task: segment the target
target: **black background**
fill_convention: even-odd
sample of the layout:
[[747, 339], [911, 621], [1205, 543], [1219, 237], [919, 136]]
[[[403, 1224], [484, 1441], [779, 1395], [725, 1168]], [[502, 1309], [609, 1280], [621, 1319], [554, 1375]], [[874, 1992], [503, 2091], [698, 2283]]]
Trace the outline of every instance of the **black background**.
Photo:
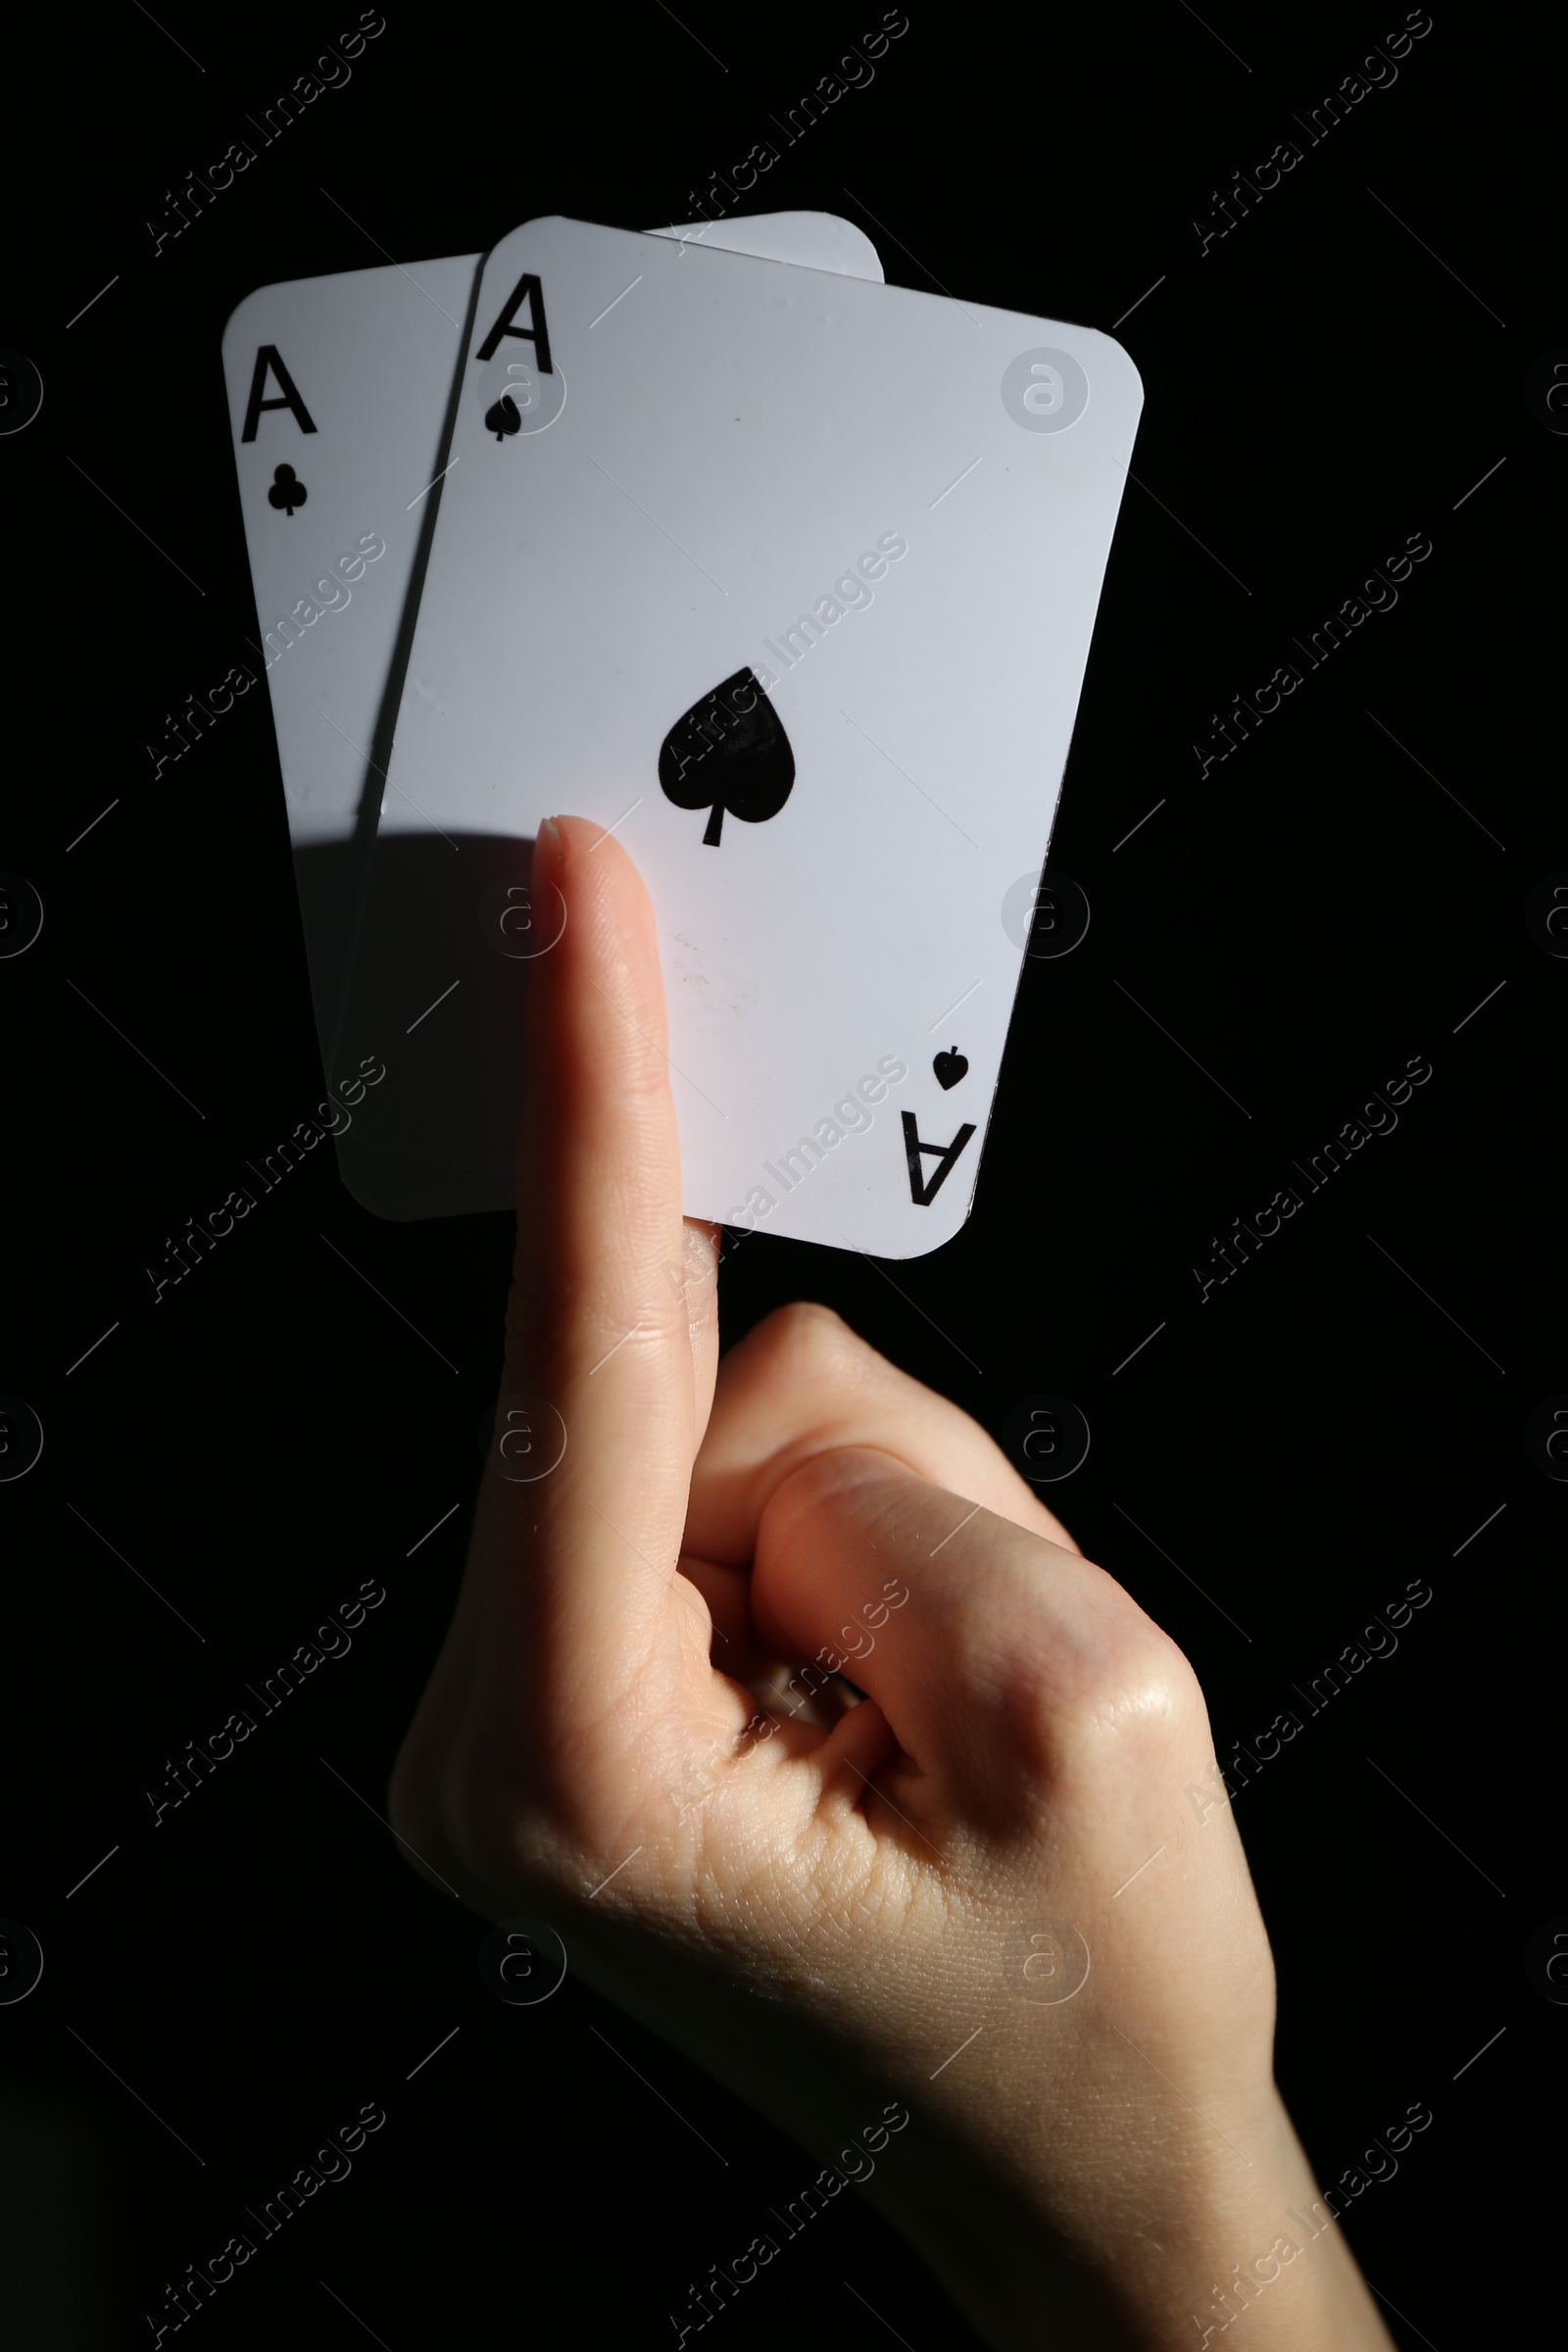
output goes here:
[[[1524, 1944], [1568, 1904], [1549, 1820], [1563, 1494], [1526, 1456], [1528, 1411], [1565, 1387], [1553, 1130], [1567, 969], [1526, 934], [1527, 892], [1567, 860], [1549, 712], [1568, 445], [1528, 410], [1525, 374], [1564, 332], [1545, 20], [1442, 6], [1397, 74], [1314, 147], [1294, 126], [1403, 11], [937, 10], [920, 3], [874, 72], [797, 141], [740, 209], [831, 209], [868, 229], [892, 281], [1119, 332], [1147, 391], [1052, 853], [1094, 909], [1082, 946], [1027, 967], [973, 1217], [944, 1251], [896, 1269], [760, 1237], [725, 1263], [721, 1314], [732, 1338], [780, 1299], [817, 1297], [992, 1430], [1039, 1392], [1075, 1399], [1094, 1432], [1088, 1461], [1049, 1499], [1194, 1659], [1225, 1758], [1418, 1576], [1432, 1602], [1237, 1801], [1281, 1970], [1281, 2080], [1321, 2181], [1419, 2099], [1435, 2121], [1349, 2223], [1400, 2346], [1453, 2346], [1552, 2233], [1536, 2119], [1560, 2111], [1563, 2016], [1529, 1984]], [[210, 11], [38, 13], [11, 55], [8, 294], [0, 334], [43, 372], [41, 415], [0, 450], [8, 544], [7, 866], [42, 894], [43, 934], [0, 972], [8, 1066], [11, 1273], [0, 1385], [42, 1416], [43, 1458], [0, 1498], [7, 1548], [7, 1831], [0, 1908], [42, 1939], [43, 1982], [0, 2018], [5, 2232], [20, 2286], [52, 2315], [18, 2344], [146, 2344], [143, 2312], [368, 2099], [388, 2118], [355, 2162], [191, 2324], [213, 2344], [479, 2343], [499, 2323], [564, 2342], [667, 2343], [687, 2283], [735, 2253], [815, 2164], [572, 1980], [543, 2008], [506, 2009], [479, 1983], [480, 1921], [415, 1880], [379, 1820], [387, 1769], [450, 1610], [497, 1372], [510, 1219], [382, 1225], [348, 1199], [324, 1151], [156, 1309], [143, 1268], [322, 1094], [270, 712], [256, 691], [155, 783], [145, 746], [257, 636], [219, 367], [225, 317], [258, 283], [476, 250], [547, 211], [635, 228], [693, 217], [687, 193], [743, 157], [880, 14], [650, 6], [614, 16], [395, 5], [342, 86], [266, 148], [247, 125], [357, 14]], [[848, 2324], [923, 2351], [972, 2339], [879, 2217], [846, 2196], [716, 2324], [766, 2344]], [[366, 1577], [388, 1594], [337, 1660], [156, 1831], [142, 1792]], [[1205, 1303], [1189, 1270], [1413, 1055], [1434, 1067], [1399, 1118]], [[1206, 779], [1189, 746], [1415, 532], [1434, 546], [1399, 593]], [[1302, 163], [1204, 254], [1188, 223], [1286, 136]], [[154, 256], [168, 192], [244, 136], [257, 162]]]

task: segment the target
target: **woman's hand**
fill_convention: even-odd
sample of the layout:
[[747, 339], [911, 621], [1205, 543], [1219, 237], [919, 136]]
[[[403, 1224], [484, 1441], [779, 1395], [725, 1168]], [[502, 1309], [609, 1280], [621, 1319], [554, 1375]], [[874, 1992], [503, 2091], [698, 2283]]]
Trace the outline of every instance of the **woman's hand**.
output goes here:
[[482, 1912], [554, 1925], [577, 1974], [762, 2109], [826, 2163], [894, 2097], [911, 2120], [883, 2150], [867, 2188], [997, 2345], [1200, 2344], [1245, 2309], [1248, 2346], [1380, 2347], [1389, 2341], [1337, 2229], [1313, 2242], [1312, 2180], [1272, 2082], [1273, 1962], [1230, 1811], [1191, 1805], [1188, 1787], [1218, 1782], [1202, 1694], [1182, 1653], [1045, 1509], [975, 1422], [885, 1362], [822, 1306], [781, 1309], [717, 1363], [715, 1228], [683, 1223], [661, 974], [648, 898], [616, 841], [567, 818], [540, 837], [534, 873], [565, 899], [565, 930], [529, 971], [527, 1129], [497, 1435], [540, 1449], [509, 1464], [492, 1449], [456, 1617], [392, 1776], [391, 1818], [410, 1850]]

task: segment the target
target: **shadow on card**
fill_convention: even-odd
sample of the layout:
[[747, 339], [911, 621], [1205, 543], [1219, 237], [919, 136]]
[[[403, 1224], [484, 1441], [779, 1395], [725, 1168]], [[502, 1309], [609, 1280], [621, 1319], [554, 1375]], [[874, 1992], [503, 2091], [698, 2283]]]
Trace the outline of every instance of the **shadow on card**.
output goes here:
[[377, 1216], [402, 1221], [512, 1208], [523, 1080], [523, 1007], [528, 964], [555, 945], [564, 920], [564, 904], [553, 883], [533, 890], [533, 841], [500, 836], [383, 835], [378, 839], [347, 990], [332, 1078], [354, 1073], [368, 1056], [384, 1063], [387, 1075], [360, 1104], [352, 1124], [337, 1140], [340, 1174], [353, 1198]]
[[313, 1003], [323, 1069], [330, 1073], [333, 1066], [334, 1034], [351, 964], [351, 944], [360, 905], [354, 841], [324, 841], [294, 848], [293, 858], [298, 900], [310, 972]]

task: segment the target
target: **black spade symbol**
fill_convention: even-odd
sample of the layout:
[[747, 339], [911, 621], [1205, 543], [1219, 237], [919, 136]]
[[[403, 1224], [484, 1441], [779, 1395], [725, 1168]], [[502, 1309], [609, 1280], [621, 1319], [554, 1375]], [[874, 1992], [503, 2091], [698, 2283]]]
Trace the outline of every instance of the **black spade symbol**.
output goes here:
[[275, 468], [273, 482], [268, 493], [270, 504], [276, 510], [283, 511], [291, 517], [297, 506], [301, 506], [307, 501], [308, 493], [306, 486], [298, 480], [294, 468], [283, 463]]
[[785, 730], [754, 672], [747, 666], [725, 680], [679, 718], [661, 746], [658, 770], [662, 789], [675, 807], [685, 809], [712, 809], [702, 839], [707, 846], [719, 846], [722, 820], [726, 809], [748, 824], [769, 820], [783, 808], [795, 781], [795, 760]]
[[966, 1075], [969, 1065], [967, 1058], [954, 1047], [951, 1051], [937, 1054], [933, 1061], [933, 1071], [944, 1091], [949, 1091]]
[[519, 432], [521, 419], [519, 411], [510, 394], [504, 394], [486, 413], [485, 422], [488, 430], [493, 431], [498, 441]]

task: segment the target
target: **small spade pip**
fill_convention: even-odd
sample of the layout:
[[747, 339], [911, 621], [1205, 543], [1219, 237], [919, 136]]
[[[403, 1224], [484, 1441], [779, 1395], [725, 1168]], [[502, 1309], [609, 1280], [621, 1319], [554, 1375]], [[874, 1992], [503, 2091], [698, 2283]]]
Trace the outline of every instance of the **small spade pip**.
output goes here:
[[969, 1065], [967, 1057], [961, 1054], [955, 1046], [951, 1051], [938, 1053], [933, 1061], [933, 1071], [943, 1091], [949, 1091], [966, 1075]]
[[486, 412], [485, 421], [487, 429], [494, 433], [498, 442], [520, 431], [521, 416], [515, 403], [510, 394], [503, 394]]
[[269, 502], [276, 510], [283, 511], [291, 517], [297, 506], [302, 506], [308, 499], [307, 487], [298, 480], [295, 469], [287, 464], [281, 464], [275, 467], [272, 485], [268, 492]]
[[702, 839], [707, 846], [719, 846], [725, 809], [749, 824], [769, 820], [785, 807], [795, 780], [795, 760], [785, 729], [754, 672], [748, 667], [734, 673], [681, 716], [665, 737], [658, 759], [661, 789], [675, 808], [711, 810]]

